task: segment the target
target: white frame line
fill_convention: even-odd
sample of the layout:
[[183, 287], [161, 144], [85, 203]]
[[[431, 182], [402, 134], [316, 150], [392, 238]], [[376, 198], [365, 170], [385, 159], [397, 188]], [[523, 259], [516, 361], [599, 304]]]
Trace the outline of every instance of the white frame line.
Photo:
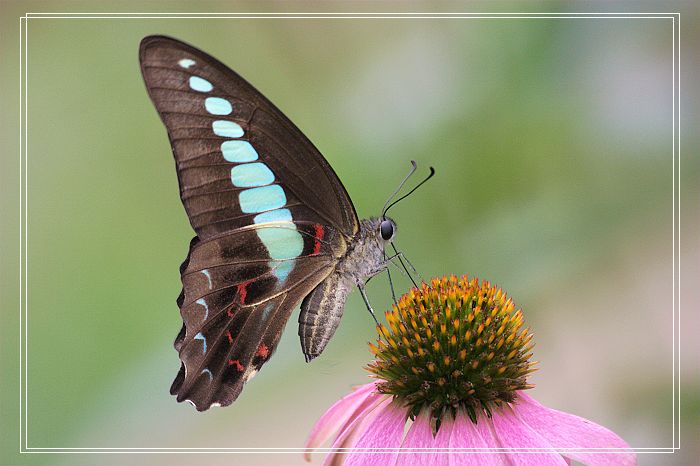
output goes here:
[[[673, 453], [680, 448], [680, 13], [428, 13], [219, 13], [147, 13], [27, 13], [20, 18], [20, 142], [20, 234], [19, 287], [20, 317], [19, 321], [20, 339], [19, 351], [20, 373], [19, 387], [20, 401], [19, 430], [20, 453], [147, 453], [151, 454], [174, 453], [299, 453], [307, 450], [302, 448], [190, 447], [29, 447], [28, 441], [28, 211], [28, 19], [35, 19], [672, 19], [672, 72], [673, 76], [672, 95], [672, 265], [673, 292], [672, 301], [672, 362], [673, 366], [672, 393], [672, 447], [642, 447], [632, 449], [636, 453]], [[380, 453], [405, 452], [414, 453], [444, 451], [484, 452], [505, 451], [512, 453], [537, 453], [541, 451], [620, 453], [620, 449], [600, 448], [581, 449], [523, 448], [479, 448], [453, 449], [429, 448], [391, 448], [369, 449], [343, 448], [316, 448], [316, 452], [361, 451]]]

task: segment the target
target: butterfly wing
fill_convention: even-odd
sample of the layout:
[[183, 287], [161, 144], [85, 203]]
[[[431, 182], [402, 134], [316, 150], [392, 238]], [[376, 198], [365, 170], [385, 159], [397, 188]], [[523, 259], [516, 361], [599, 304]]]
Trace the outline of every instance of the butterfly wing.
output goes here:
[[176, 161], [181, 198], [196, 234], [181, 270], [183, 290], [178, 300], [184, 325], [174, 344], [181, 358], [181, 369], [170, 390], [179, 401], [190, 400], [198, 410], [208, 409], [212, 404], [227, 405], [235, 400], [247, 380], [263, 365], [275, 348], [287, 320], [296, 304], [333, 271], [338, 259], [346, 253], [348, 240], [359, 230], [357, 216], [347, 193], [330, 166], [306, 137], [276, 107], [237, 74], [207, 54], [171, 38], [154, 36], [143, 39], [140, 50], [141, 68], [148, 92], [166, 127]]

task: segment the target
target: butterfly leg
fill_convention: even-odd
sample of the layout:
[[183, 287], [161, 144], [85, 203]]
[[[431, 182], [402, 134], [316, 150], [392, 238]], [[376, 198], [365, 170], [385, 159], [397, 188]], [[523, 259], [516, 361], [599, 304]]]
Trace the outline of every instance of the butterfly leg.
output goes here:
[[402, 253], [399, 253], [387, 258], [386, 254], [384, 254], [384, 260], [369, 276], [363, 283], [357, 282], [358, 289], [359, 289], [367, 308], [378, 327], [379, 324], [377, 318], [366, 294], [365, 285], [374, 277], [386, 269], [388, 274], [391, 292], [394, 303], [397, 305], [397, 301], [394, 288], [393, 283], [389, 269], [389, 265], [392, 264], [391, 260], [400, 255]]
[[[390, 269], [389, 267], [386, 267], [386, 271], [387, 271], [390, 288], [394, 304], [398, 306], [397, 299], [396, 300], [395, 290], [393, 285], [393, 281], [391, 276]], [[386, 263], [386, 254], [384, 251], [383, 256], [383, 258]]]
[[396, 297], [395, 290], [393, 285], [393, 281], [391, 275], [390, 270], [387, 266], [386, 272], [387, 271], [389, 283], [393, 301], [396, 306], [398, 306], [397, 298]]
[[422, 282], [426, 282], [422, 276], [413, 265], [409, 260], [403, 253], [404, 252], [398, 251], [398, 250], [394, 244], [392, 242], [392, 247], [397, 254], [398, 255], [404, 260], [405, 260], [408, 265], [413, 272], [418, 275], [418, 277]]
[[[397, 249], [392, 242], [392, 247], [395, 252], [395, 254], [387, 258], [385, 262], [390, 262], [397, 257], [401, 265], [409, 278], [415, 287], [418, 288], [418, 285], [409, 270], [406, 264], [407, 263], [412, 271], [417, 274], [419, 279], [422, 281], [425, 281], [415, 268], [405, 256], [403, 252], [397, 250]], [[404, 264], [404, 259], [406, 262]]]
[[385, 260], [385, 262], [370, 275], [364, 282], [364, 287], [368, 284], [370, 280], [386, 269], [389, 277], [389, 282], [393, 300], [396, 305], [397, 301], [394, 288], [393, 286], [393, 282], [388, 266], [390, 262]]
[[377, 319], [373, 309], [370, 303], [369, 302], [365, 289], [364, 284], [358, 284], [358, 288], [366, 305], [367, 308], [375, 322], [376, 325], [379, 326], [379, 323]]

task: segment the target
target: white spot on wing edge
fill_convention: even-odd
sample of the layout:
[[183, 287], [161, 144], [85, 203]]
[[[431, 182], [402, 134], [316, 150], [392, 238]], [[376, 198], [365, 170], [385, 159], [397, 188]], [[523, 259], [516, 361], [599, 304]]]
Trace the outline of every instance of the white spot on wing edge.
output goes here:
[[188, 69], [196, 63], [195, 61], [191, 59], [186, 58], [178, 61], [179, 66], [181, 66], [183, 68]]
[[201, 298], [196, 301], [196, 304], [198, 304], [204, 307], [205, 309], [205, 314], [202, 320], [205, 321], [208, 317], [208, 306], [204, 299], [202, 298]]
[[206, 338], [200, 331], [197, 335], [195, 335], [193, 339], [197, 340], [201, 340], [203, 343], [203, 354], [206, 354], [207, 349], [207, 345]]
[[207, 277], [208, 281], [208, 285], [209, 289], [212, 289], [212, 281], [210, 273], [208, 269], [205, 269], [200, 272], [203, 274]]
[[250, 367], [246, 372], [244, 375], [244, 379], [246, 383], [256, 375], [258, 371], [257, 370]]

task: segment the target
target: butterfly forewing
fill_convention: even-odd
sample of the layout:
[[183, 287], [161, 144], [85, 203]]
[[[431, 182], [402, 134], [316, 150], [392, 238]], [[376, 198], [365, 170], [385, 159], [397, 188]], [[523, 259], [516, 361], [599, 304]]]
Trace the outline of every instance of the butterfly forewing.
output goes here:
[[140, 50], [141, 70], [150, 96], [167, 129], [176, 163], [181, 198], [196, 236], [180, 269], [183, 288], [178, 300], [184, 325], [174, 344], [181, 356], [181, 369], [170, 390], [180, 401], [189, 400], [201, 411], [214, 404], [228, 405], [238, 396], [244, 384], [272, 354], [293, 308], [331, 273], [359, 227], [354, 207], [335, 173], [311, 142], [270, 102], [242, 78], [214, 58], [182, 42], [165, 37], [155, 36], [143, 39]]
[[[200, 239], [253, 223], [254, 211], [239, 202], [240, 192], [252, 183], [262, 181], [281, 186], [293, 217], [330, 225], [349, 237], [355, 234], [358, 228], [357, 216], [347, 193], [330, 166], [314, 146], [288, 118], [246, 81], [214, 58], [188, 45], [170, 38], [156, 36], [143, 39], [140, 50], [141, 68], [149, 94], [166, 126], [177, 164], [181, 196], [192, 225]], [[275, 188], [269, 188], [265, 194], [272, 206], [275, 200]], [[246, 166], [258, 162], [265, 165]]]

